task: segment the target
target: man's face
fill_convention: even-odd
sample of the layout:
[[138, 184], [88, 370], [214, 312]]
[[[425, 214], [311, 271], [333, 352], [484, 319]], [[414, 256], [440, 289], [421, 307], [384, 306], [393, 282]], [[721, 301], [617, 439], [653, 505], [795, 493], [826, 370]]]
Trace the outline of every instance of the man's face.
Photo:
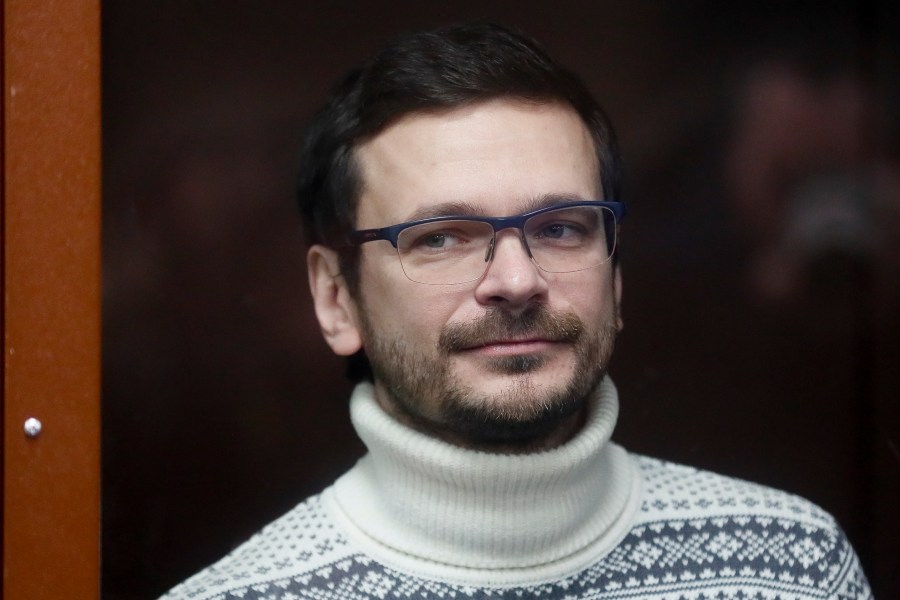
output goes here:
[[[377, 402], [397, 417], [436, 436], [467, 446], [556, 445], [577, 428], [584, 401], [603, 376], [620, 323], [618, 311], [619, 280], [610, 262], [584, 271], [560, 274], [541, 271], [530, 259], [515, 229], [498, 232], [492, 261], [481, 280], [459, 285], [423, 285], [405, 277], [395, 249], [385, 240], [361, 246], [359, 294], [351, 300], [352, 321], [374, 370]], [[539, 105], [509, 100], [497, 100], [445, 112], [412, 114], [395, 123], [356, 150], [363, 182], [357, 217], [357, 228], [375, 228], [440, 214], [513, 215], [564, 199], [602, 200], [595, 153], [589, 133], [574, 110], [554, 104]]]

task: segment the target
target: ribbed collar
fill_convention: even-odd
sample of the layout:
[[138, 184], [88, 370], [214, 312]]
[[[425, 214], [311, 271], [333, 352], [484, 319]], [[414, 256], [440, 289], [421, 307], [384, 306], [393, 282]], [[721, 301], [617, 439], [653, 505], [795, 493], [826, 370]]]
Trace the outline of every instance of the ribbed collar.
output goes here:
[[566, 444], [548, 451], [523, 455], [494, 454], [464, 449], [424, 435], [394, 420], [375, 402], [372, 385], [360, 384], [351, 397], [351, 417], [355, 428], [370, 452], [349, 472], [337, 481], [334, 488], [336, 502], [350, 521], [374, 541], [400, 553], [449, 566], [482, 569], [516, 569], [545, 565], [572, 555], [608, 536], [615, 522], [620, 521], [627, 505], [635, 505], [632, 464], [624, 450], [608, 442], [618, 415], [618, 395], [608, 376], [595, 391], [584, 428]]

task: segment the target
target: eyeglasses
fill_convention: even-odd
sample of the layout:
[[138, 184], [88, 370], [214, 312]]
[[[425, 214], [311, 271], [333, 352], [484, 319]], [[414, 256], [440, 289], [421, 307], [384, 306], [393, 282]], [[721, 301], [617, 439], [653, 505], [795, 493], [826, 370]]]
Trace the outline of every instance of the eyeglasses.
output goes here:
[[554, 273], [569, 273], [593, 268], [607, 262], [615, 252], [617, 223], [626, 215], [625, 203], [612, 201], [574, 201], [562, 203], [514, 216], [502, 217], [460, 216], [441, 216], [398, 224], [382, 228], [351, 231], [347, 241], [356, 245], [378, 240], [388, 240], [396, 248], [403, 271], [411, 281], [431, 285], [450, 285], [470, 282], [482, 278], [492, 260], [497, 232], [507, 229], [518, 229], [525, 249], [534, 264], [544, 271]]

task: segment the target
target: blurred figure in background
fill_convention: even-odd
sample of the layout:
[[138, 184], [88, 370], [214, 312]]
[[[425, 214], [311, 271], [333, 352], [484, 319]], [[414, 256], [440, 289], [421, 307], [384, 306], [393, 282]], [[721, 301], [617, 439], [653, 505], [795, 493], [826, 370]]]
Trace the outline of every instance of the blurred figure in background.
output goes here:
[[[795, 303], [810, 296], [827, 303], [832, 289], [842, 281], [861, 287], [880, 286], [881, 295], [895, 296], [900, 270], [900, 169], [883, 151], [876, 128], [877, 110], [864, 83], [847, 69], [816, 75], [792, 62], [771, 60], [757, 65], [748, 75], [739, 94], [735, 133], [726, 168], [736, 212], [753, 249], [747, 280], [756, 298], [773, 303]], [[861, 289], [863, 296], [873, 290]]]

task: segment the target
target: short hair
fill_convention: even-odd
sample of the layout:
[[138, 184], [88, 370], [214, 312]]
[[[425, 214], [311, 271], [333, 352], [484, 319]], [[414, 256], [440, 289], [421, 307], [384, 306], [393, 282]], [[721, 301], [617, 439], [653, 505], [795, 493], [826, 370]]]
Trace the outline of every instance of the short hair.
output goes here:
[[515, 30], [491, 23], [468, 23], [405, 34], [347, 74], [332, 91], [324, 106], [317, 112], [303, 134], [298, 185], [298, 197], [307, 243], [325, 245], [339, 250], [341, 272], [353, 296], [358, 295], [359, 279], [358, 268], [359, 248], [346, 246], [345, 235], [354, 228], [362, 181], [354, 153], [356, 148], [401, 118], [412, 113], [453, 109], [499, 98], [511, 98], [540, 103], [559, 103], [574, 108], [591, 134], [599, 166], [599, 180], [606, 200], [620, 200], [621, 162], [615, 134], [607, 116], [579, 78], [552, 58], [537, 41]]

